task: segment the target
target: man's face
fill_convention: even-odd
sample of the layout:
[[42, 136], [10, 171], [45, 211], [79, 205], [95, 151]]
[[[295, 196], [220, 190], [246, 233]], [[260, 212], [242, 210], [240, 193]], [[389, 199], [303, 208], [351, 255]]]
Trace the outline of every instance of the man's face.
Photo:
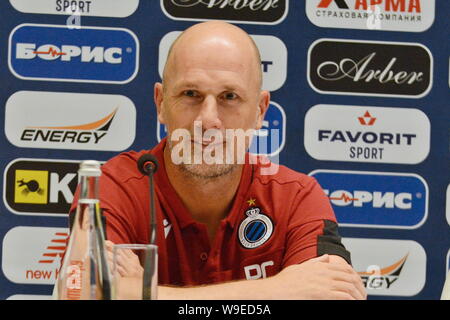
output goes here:
[[[158, 112], [159, 120], [168, 127], [168, 147], [173, 151], [177, 143], [190, 142], [192, 159], [191, 164], [181, 164], [182, 168], [196, 176], [205, 178], [219, 176], [232, 171], [236, 166], [236, 160], [249, 146], [250, 140], [245, 138], [245, 148], [237, 148], [237, 143], [231, 143], [226, 137], [226, 132], [230, 129], [240, 129], [244, 132], [250, 129], [259, 129], [268, 103], [268, 93], [260, 91], [260, 80], [257, 68], [261, 68], [255, 60], [254, 52], [219, 39], [213, 38], [207, 41], [200, 42], [193, 47], [188, 41], [178, 44], [165, 73], [164, 85], [162, 99]], [[192, 165], [194, 155], [200, 151], [204, 153], [207, 148], [217, 150], [218, 146], [223, 149], [223, 163], [215, 164], [197, 163]], [[170, 141], [178, 129], [186, 129], [191, 135], [191, 141]], [[212, 138], [205, 137], [204, 133], [212, 133], [216, 138], [216, 133], [222, 133], [223, 141]], [[227, 152], [233, 154], [233, 163], [226, 164], [225, 156]]]

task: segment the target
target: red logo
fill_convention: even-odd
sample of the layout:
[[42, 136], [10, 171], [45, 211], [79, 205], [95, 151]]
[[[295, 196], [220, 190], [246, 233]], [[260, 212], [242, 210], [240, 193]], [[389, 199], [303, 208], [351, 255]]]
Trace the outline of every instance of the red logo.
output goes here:
[[321, 0], [321, 1], [318, 6], [320, 8], [328, 8], [329, 5], [333, 2], [341, 9], [350, 9], [345, 1], [346, 0]]
[[367, 126], [371, 126], [375, 123], [376, 119], [375, 117], [371, 117], [373, 116], [368, 112], [370, 111], [366, 111], [363, 117], [358, 117], [358, 119], [361, 125]]
[[[354, 10], [367, 10], [376, 6], [380, 5], [384, 5], [384, 10], [387, 12], [406, 12], [406, 11], [410, 13], [414, 11], [420, 14], [421, 10], [421, 5], [420, 0], [355, 0], [355, 6]], [[345, 0], [321, 0], [319, 4], [318, 3], [318, 8], [328, 8], [333, 1], [339, 9], [350, 9]]]
[[47, 246], [46, 250], [39, 261], [40, 264], [51, 264], [55, 262], [55, 259], [58, 259], [60, 263], [64, 255], [68, 241], [69, 235], [68, 233], [55, 233], [55, 238], [51, 240], [51, 245]]

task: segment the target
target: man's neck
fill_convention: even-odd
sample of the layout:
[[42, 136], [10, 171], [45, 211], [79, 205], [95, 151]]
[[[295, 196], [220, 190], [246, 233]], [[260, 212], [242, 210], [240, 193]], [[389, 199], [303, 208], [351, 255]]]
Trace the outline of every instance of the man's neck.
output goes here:
[[169, 148], [166, 146], [164, 152], [164, 161], [167, 174], [169, 181], [184, 204], [191, 214], [194, 220], [206, 224], [211, 241], [212, 240], [219, 225], [221, 220], [226, 217], [231, 208], [240, 183], [243, 167], [243, 165], [239, 165], [230, 172], [222, 176], [211, 178], [206, 178], [196, 177], [173, 163], [171, 159]]

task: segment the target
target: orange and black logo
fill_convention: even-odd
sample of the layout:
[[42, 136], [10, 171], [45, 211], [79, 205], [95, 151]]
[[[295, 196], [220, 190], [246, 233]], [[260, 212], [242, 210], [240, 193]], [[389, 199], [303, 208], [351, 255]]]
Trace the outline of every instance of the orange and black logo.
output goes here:
[[75, 161], [52, 161], [25, 159], [20, 159], [12, 161], [6, 168], [4, 183], [4, 198], [7, 206], [14, 212], [20, 214], [42, 214], [46, 215], [61, 214], [68, 214], [78, 182], [77, 173], [79, 166], [79, 162]]
[[397, 261], [391, 265], [381, 268], [378, 266], [372, 266], [373, 268], [364, 272], [358, 272], [364, 284], [367, 289], [390, 289], [393, 284], [399, 279], [401, 272], [407, 260], [409, 253], [402, 258]]
[[93, 122], [70, 126], [50, 126], [28, 127], [23, 130], [20, 139], [22, 141], [32, 141], [56, 143], [75, 143], [86, 144], [90, 143], [97, 144], [106, 136], [113, 120], [117, 112], [117, 107], [115, 110], [100, 120]]

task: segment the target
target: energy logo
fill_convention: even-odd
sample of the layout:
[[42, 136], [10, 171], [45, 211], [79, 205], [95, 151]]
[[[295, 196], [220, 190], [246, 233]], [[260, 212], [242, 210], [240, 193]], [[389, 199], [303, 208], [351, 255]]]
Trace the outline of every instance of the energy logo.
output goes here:
[[15, 172], [16, 176], [15, 183], [16, 181], [14, 196], [14, 201], [17, 203], [26, 203], [45, 204], [47, 203], [48, 187], [48, 171], [28, 170], [18, 170]]
[[88, 143], [92, 142], [97, 145], [101, 139], [106, 135], [117, 112], [117, 108], [105, 117], [97, 121], [90, 123], [79, 125], [70, 126], [28, 127], [23, 130], [20, 140], [25, 141], [38, 141], [49, 142], [72, 143]]
[[9, 142], [18, 147], [39, 148], [115, 151], [120, 151], [129, 147], [134, 142], [136, 127], [136, 113], [134, 103], [127, 97], [120, 95], [33, 91], [18, 91], [9, 97], [6, 104], [5, 113], [5, 132]]
[[370, 290], [377, 289], [390, 289], [393, 284], [399, 279], [401, 272], [407, 260], [409, 254], [406, 254], [405, 256], [391, 265], [381, 268], [375, 265], [369, 266], [367, 271], [363, 272], [358, 272], [362, 279], [363, 283], [366, 288]]
[[343, 238], [342, 243], [352, 254], [352, 265], [361, 278], [366, 289], [367, 295], [392, 296], [413, 296], [418, 294], [424, 287], [426, 282], [427, 266], [427, 257], [424, 248], [417, 242], [409, 240], [357, 238]]
[[34, 159], [17, 159], [8, 164], [5, 170], [4, 177], [4, 192], [3, 196], [5, 204], [12, 212], [19, 214], [44, 215], [66, 215], [70, 208], [77, 185], [77, 174], [79, 166], [79, 162], [75, 161], [58, 161]]

